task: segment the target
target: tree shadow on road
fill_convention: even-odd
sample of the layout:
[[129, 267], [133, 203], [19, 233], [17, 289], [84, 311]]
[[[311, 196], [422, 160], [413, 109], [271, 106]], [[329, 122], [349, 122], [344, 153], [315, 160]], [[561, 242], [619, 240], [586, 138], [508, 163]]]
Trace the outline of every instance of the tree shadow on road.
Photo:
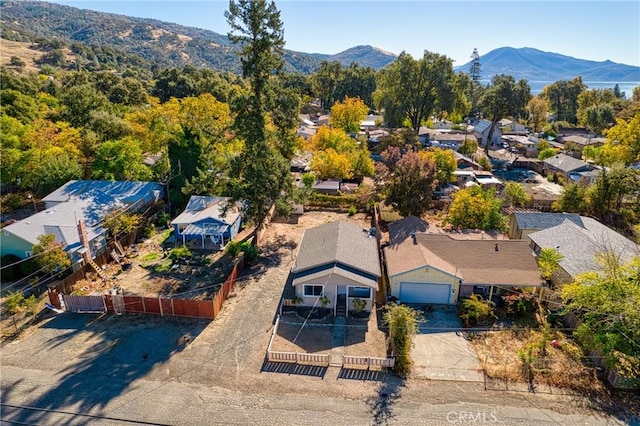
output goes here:
[[405, 381], [395, 376], [388, 375], [385, 381], [380, 383], [376, 391], [376, 394], [369, 397], [365, 401], [372, 416], [372, 425], [385, 425], [390, 423], [395, 417], [394, 407], [400, 398], [405, 385]]
[[[134, 381], [145, 376], [169, 360], [172, 355], [185, 349], [206, 327], [211, 322], [206, 320], [144, 315], [117, 315], [63, 314], [46, 323], [42, 328], [59, 330], [58, 334], [49, 332], [49, 336], [44, 340], [26, 338], [20, 345], [24, 345], [22, 350], [32, 350], [36, 363], [38, 356], [52, 357], [61, 366], [51, 372], [61, 379], [49, 388], [24, 404], [40, 410], [22, 410], [14, 413], [10, 420], [24, 424], [50, 424], [47, 410], [59, 410], [100, 416], [109, 414], [104, 410], [111, 401], [135, 390]], [[81, 424], [89, 419], [77, 416], [67, 424]], [[9, 394], [3, 392], [3, 402], [12, 402]]]

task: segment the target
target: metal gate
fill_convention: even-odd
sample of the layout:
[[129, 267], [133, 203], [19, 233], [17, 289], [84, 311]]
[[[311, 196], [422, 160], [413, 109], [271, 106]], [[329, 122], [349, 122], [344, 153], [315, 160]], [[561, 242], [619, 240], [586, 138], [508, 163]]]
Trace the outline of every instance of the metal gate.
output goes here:
[[80, 296], [62, 295], [62, 297], [65, 309], [69, 312], [81, 313], [94, 312], [98, 312], [102, 313], [106, 311], [102, 296]]

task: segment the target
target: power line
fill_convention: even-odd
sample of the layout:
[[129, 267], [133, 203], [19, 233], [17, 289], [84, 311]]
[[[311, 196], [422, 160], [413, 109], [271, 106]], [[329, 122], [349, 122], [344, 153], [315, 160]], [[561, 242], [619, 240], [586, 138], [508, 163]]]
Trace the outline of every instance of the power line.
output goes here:
[[[127, 423], [154, 426], [171, 426], [173, 425], [162, 423], [157, 423], [145, 421], [114, 417], [81, 413], [60, 410], [50, 409], [28, 406], [0, 403], [0, 406], [18, 409], [20, 410], [40, 412], [59, 414], [77, 417], [82, 417], [100, 420], [108, 420]], [[15, 422], [4, 419], [1, 421], [8, 421], [17, 424], [23, 424], [30, 425], [29, 423]]]

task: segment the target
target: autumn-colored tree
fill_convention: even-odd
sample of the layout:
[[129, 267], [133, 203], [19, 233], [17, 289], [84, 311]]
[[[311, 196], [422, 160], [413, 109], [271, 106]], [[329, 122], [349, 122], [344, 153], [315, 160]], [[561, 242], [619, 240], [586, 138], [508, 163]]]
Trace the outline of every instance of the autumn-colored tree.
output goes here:
[[36, 265], [45, 272], [50, 273], [63, 270], [71, 265], [71, 260], [68, 255], [64, 250], [64, 246], [55, 240], [55, 236], [52, 234], [47, 234], [38, 236], [38, 243], [34, 245], [32, 251]]
[[501, 213], [502, 201], [496, 197], [494, 189], [484, 190], [478, 186], [471, 186], [471, 187], [463, 189], [453, 195], [453, 200], [451, 204], [445, 221], [455, 227], [469, 229], [497, 229], [502, 230], [505, 226], [505, 220]]
[[337, 102], [332, 106], [330, 114], [330, 123], [333, 127], [342, 129], [347, 133], [354, 133], [360, 130], [360, 122], [365, 119], [369, 109], [360, 98], [353, 98], [347, 97], [341, 102]]
[[536, 96], [531, 99], [527, 104], [526, 108], [529, 114], [529, 124], [531, 125], [534, 132], [538, 132], [542, 130], [544, 126], [547, 121], [547, 115], [548, 111], [546, 102], [541, 98]]
[[449, 149], [435, 148], [430, 148], [429, 150], [420, 152], [420, 154], [424, 156], [434, 163], [438, 182], [439, 185], [445, 185], [451, 183], [452, 179], [453, 173], [457, 168], [457, 162], [453, 151]]
[[316, 152], [311, 160], [310, 167], [319, 179], [351, 179], [353, 176], [353, 171], [351, 162], [347, 154], [339, 153], [331, 147], [325, 150]]
[[330, 148], [333, 149], [337, 152], [343, 153], [352, 151], [357, 148], [357, 141], [349, 136], [342, 128], [332, 128], [325, 126], [320, 126], [315, 134], [310, 141], [309, 148], [313, 151], [322, 151]]
[[635, 161], [640, 160], [640, 113], [638, 113], [628, 121], [620, 119], [616, 120], [616, 124], [607, 131], [606, 136], [606, 142], [602, 149], [601, 153], [603, 161], [607, 166], [617, 162], [621, 162], [627, 165]]

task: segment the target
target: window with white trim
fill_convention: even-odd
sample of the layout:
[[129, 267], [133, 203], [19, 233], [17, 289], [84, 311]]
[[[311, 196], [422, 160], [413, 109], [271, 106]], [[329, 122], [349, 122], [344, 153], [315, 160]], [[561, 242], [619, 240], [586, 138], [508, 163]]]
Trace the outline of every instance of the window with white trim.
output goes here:
[[367, 287], [349, 287], [348, 292], [348, 296], [354, 298], [362, 298], [367, 299], [371, 297], [371, 288]]
[[323, 286], [321, 285], [304, 285], [304, 296], [322, 296], [323, 294]]
[[27, 257], [31, 257], [33, 255], [32, 251], [25, 251], [26, 258]]

